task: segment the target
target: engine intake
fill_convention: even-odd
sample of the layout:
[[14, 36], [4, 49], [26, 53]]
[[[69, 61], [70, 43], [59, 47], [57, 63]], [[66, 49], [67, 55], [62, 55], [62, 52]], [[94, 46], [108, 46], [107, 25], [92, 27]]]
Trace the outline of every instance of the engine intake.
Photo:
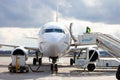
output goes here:
[[21, 47], [17, 47], [19, 48], [16, 48], [12, 51], [11, 56], [20, 55], [21, 56], [25, 56], [25, 60], [29, 59], [28, 58], [28, 54], [27, 51], [23, 48]]
[[13, 54], [11, 55], [27, 55], [20, 49], [15, 49], [17, 50], [13, 51]]

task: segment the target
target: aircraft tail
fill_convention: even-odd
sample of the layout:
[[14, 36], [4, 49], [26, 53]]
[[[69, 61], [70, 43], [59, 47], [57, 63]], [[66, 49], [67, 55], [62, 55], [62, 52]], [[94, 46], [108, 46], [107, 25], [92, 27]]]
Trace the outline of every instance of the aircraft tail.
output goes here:
[[58, 18], [59, 6], [57, 6], [56, 11], [56, 22], [58, 22]]

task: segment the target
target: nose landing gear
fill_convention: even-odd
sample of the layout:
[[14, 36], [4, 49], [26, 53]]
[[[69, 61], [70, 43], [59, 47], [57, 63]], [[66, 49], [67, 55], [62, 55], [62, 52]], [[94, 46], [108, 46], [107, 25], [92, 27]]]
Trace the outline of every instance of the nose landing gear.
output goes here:
[[50, 57], [51, 60], [52, 58], [51, 70], [52, 75], [53, 74], [57, 74], [58, 70], [58, 65], [56, 63], [58, 57]]
[[51, 72], [52, 74], [56, 74], [58, 72], [58, 68], [57, 64], [51, 64]]

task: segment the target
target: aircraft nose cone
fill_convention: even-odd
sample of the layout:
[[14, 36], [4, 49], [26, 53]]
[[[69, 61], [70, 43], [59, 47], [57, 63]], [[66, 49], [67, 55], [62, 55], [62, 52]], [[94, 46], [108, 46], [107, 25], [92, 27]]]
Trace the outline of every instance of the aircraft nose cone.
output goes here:
[[59, 49], [57, 45], [50, 45], [49, 47], [49, 51], [55, 53], [59, 52]]

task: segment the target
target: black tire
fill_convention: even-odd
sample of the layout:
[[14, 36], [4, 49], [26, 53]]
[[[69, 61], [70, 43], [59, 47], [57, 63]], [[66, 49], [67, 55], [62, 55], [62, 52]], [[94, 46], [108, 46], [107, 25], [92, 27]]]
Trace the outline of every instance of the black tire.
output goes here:
[[72, 66], [74, 62], [74, 61], [71, 57], [70, 62], [71, 67]]
[[120, 80], [120, 66], [119, 64], [116, 74], [116, 78], [119, 80]]
[[20, 73], [23, 73], [25, 71], [21, 70], [20, 69]]
[[51, 64], [51, 71], [53, 71], [53, 64]]
[[119, 64], [117, 71], [120, 71], [120, 66]]
[[12, 70], [13, 73], [16, 73], [16, 70]]
[[56, 74], [58, 72], [58, 68], [57, 64], [51, 64], [51, 72], [52, 74]]
[[56, 63], [55, 66], [55, 71], [58, 72], [58, 67]]
[[27, 66], [26, 68], [26, 73], [28, 73], [29, 72], [29, 68]]
[[36, 65], [37, 59], [35, 58], [33, 58], [33, 65]]
[[30, 72], [28, 71], [30, 70], [26, 70], [26, 73]]
[[42, 63], [42, 58], [39, 58], [39, 65], [43, 64]]
[[9, 72], [13, 73], [13, 70], [9, 70]]
[[90, 71], [94, 71], [95, 67], [95, 64], [88, 64], [87, 68], [89, 72]]
[[118, 70], [116, 73], [116, 79], [119, 80], [120, 80], [120, 72]]

